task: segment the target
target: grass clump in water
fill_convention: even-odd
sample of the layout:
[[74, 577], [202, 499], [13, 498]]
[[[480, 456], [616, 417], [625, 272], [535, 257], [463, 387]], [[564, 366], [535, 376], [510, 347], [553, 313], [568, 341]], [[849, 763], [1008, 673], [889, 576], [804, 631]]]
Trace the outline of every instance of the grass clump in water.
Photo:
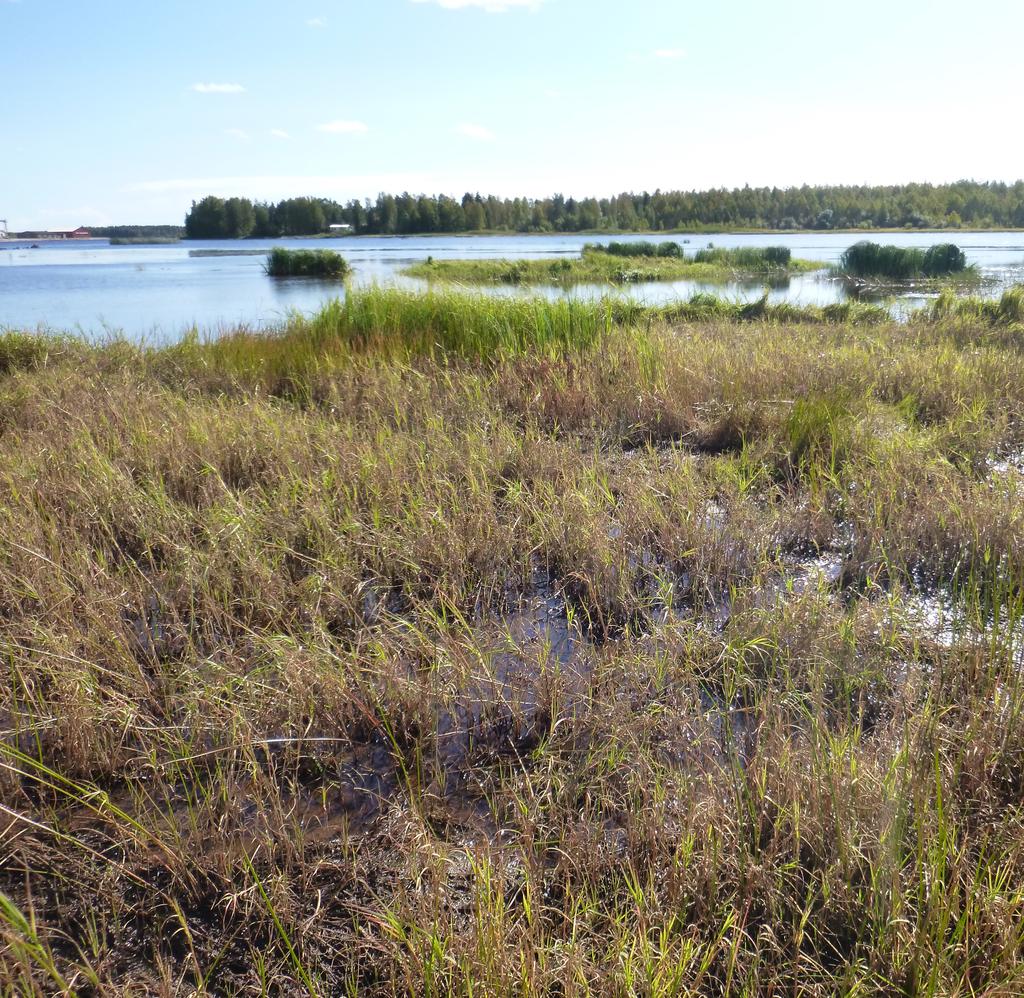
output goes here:
[[[712, 263], [739, 269], [760, 270], [783, 269], [789, 268], [792, 262], [790, 249], [784, 246], [762, 247], [746, 247], [726, 248], [710, 246], [697, 252], [694, 257], [695, 262]], [[814, 269], [821, 269], [821, 264], [816, 264]], [[797, 261], [802, 264], [808, 261]]]
[[586, 284], [624, 284], [648, 282], [689, 280], [714, 283], [820, 270], [824, 266], [817, 262], [791, 259], [785, 247], [703, 250], [693, 258], [685, 257], [678, 243], [623, 242], [604, 245], [587, 244], [580, 257], [550, 259], [430, 260], [410, 266], [403, 271], [404, 275], [432, 281], [459, 282], [469, 284], [490, 284], [571, 286]]
[[310, 250], [302, 249], [294, 250], [275, 246], [268, 255], [265, 267], [267, 275], [275, 277], [289, 277], [294, 276], [342, 279], [351, 274], [351, 267], [342, 255], [332, 250], [322, 249]]
[[903, 281], [918, 278], [936, 278], [962, 274], [969, 271], [964, 251], [953, 244], [940, 244], [932, 246], [925, 250], [919, 248], [882, 245], [868, 241], [861, 241], [848, 248], [841, 257], [838, 270], [844, 276], [865, 279], [884, 279]]
[[583, 249], [584, 254], [590, 252], [622, 257], [665, 257], [680, 258], [684, 255], [682, 247], [678, 242], [669, 240], [658, 243], [651, 241], [637, 240], [639, 241], [613, 241], [606, 244], [586, 244]]

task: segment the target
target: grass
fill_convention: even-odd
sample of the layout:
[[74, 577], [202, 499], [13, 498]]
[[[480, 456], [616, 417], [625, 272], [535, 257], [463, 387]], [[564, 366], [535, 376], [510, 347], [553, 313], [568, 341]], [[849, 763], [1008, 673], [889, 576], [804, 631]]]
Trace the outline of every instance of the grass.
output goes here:
[[[701, 263], [714, 263], [738, 268], [767, 270], [778, 269], [788, 269], [793, 263], [790, 249], [784, 246], [764, 247], [738, 247], [729, 249], [711, 246], [695, 253], [695, 261]], [[809, 261], [796, 261], [805, 264]]]
[[332, 250], [292, 250], [281, 247], [274, 247], [267, 256], [266, 271], [268, 275], [276, 277], [300, 276], [305, 277], [321, 277], [339, 279], [346, 277], [351, 271], [351, 267], [342, 255]]
[[109, 242], [110, 246], [135, 245], [167, 245], [181, 243], [181, 237], [157, 237], [133, 236], [131, 237], [110, 237]]
[[613, 241], [605, 245], [597, 244], [586, 244], [583, 249], [584, 254], [590, 252], [630, 258], [641, 257], [647, 258], [658, 257], [668, 257], [681, 258], [683, 254], [682, 244], [672, 240], [663, 241], [659, 243], [643, 240], [617, 242]]
[[942, 244], [934, 245], [925, 250], [913, 247], [884, 246], [868, 241], [861, 241], [848, 248], [842, 255], [838, 270], [842, 275], [853, 278], [900, 281], [922, 278], [940, 278], [974, 272], [973, 268], [968, 268], [965, 253], [953, 244]]
[[853, 305], [844, 313], [729, 305], [704, 296], [675, 309], [365, 290], [265, 336], [246, 332], [159, 349], [4, 333], [0, 345], [0, 875], [0, 991], [13, 994], [1018, 994], [1024, 984], [1024, 826], [1020, 804], [1024, 755], [1024, 474], [1024, 367], [1020, 289], [991, 305], [947, 300], [902, 325]]
[[153, 356], [152, 363], [170, 382], [204, 371], [207, 379], [227, 390], [236, 385], [277, 395], [306, 398], [321, 396], [339, 369], [347, 369], [355, 358], [370, 355], [396, 362], [471, 360], [490, 365], [526, 355], [541, 357], [588, 350], [598, 346], [614, 327], [629, 326], [637, 335], [656, 325], [698, 321], [829, 324], [869, 324], [889, 321], [889, 313], [882, 307], [851, 302], [822, 308], [769, 302], [767, 296], [749, 303], [731, 301], [704, 294], [663, 306], [646, 306], [616, 298], [602, 300], [511, 298], [446, 290], [432, 290], [425, 293], [371, 287], [350, 289], [344, 299], [333, 300], [311, 319], [300, 315], [267, 334], [243, 329], [207, 341], [194, 334]]
[[959, 296], [951, 289], [946, 288], [935, 301], [927, 314], [932, 321], [957, 320], [971, 326], [980, 322], [1005, 327], [1017, 332], [1024, 322], [1024, 287], [1018, 286], [1003, 293], [999, 299], [984, 299], [973, 296]]
[[[585, 284], [621, 284], [685, 280], [713, 283], [822, 270], [824, 265], [812, 261], [790, 260], [784, 248], [760, 250], [703, 250], [691, 258], [684, 257], [678, 243], [628, 242], [602, 245], [588, 244], [580, 257], [565, 257], [554, 259], [438, 260], [432, 258], [403, 269], [404, 275], [430, 281], [487, 284], [574, 286]], [[784, 252], [788, 257], [783, 263], [776, 251]]]

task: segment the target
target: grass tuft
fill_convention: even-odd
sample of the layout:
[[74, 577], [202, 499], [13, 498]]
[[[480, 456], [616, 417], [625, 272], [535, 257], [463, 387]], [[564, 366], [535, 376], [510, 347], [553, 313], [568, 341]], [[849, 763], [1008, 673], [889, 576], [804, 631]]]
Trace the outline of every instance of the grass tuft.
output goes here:
[[961, 274], [969, 269], [964, 252], [953, 244], [933, 245], [926, 250], [910, 247], [883, 246], [869, 241], [861, 241], [848, 248], [840, 258], [839, 271], [849, 277], [872, 279], [883, 278], [900, 281], [916, 278], [935, 278]]
[[351, 274], [351, 267], [342, 255], [334, 251], [325, 249], [309, 250], [292, 250], [281, 247], [274, 247], [267, 256], [265, 268], [268, 275], [276, 277], [300, 276], [307, 277], [343, 278]]
[[740, 269], [750, 269], [765, 270], [789, 268], [791, 263], [791, 249], [782, 246], [768, 247], [739, 247], [729, 249], [709, 246], [708, 248], [700, 250], [694, 256], [695, 261], [701, 263], [713, 263]]

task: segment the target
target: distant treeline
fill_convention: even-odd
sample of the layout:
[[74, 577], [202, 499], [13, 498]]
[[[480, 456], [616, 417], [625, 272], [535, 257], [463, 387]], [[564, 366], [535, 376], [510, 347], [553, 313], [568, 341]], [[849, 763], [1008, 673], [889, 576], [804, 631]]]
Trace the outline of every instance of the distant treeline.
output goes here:
[[185, 224], [187, 238], [231, 238], [312, 235], [327, 231], [332, 224], [348, 224], [356, 234], [414, 234], [486, 231], [545, 232], [753, 229], [822, 230], [858, 228], [1024, 228], [1024, 180], [1013, 184], [965, 181], [946, 185], [915, 184], [882, 187], [852, 186], [724, 189], [695, 192], [624, 193], [614, 197], [577, 199], [560, 195], [540, 200], [524, 198], [506, 199], [467, 193], [459, 200], [447, 196], [381, 195], [375, 200], [340, 202], [309, 197], [289, 199], [273, 204], [234, 198], [207, 197], [191, 206]]
[[185, 230], [182, 226], [172, 225], [116, 225], [112, 226], [89, 226], [90, 235], [98, 238], [125, 239], [131, 240], [142, 239], [181, 239], [185, 234]]

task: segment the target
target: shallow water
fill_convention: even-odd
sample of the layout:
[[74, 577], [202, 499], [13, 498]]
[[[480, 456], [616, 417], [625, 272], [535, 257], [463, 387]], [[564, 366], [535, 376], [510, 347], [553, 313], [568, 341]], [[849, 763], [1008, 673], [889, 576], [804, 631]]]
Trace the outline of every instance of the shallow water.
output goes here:
[[[353, 264], [356, 284], [384, 283], [422, 289], [426, 283], [399, 277], [401, 268], [431, 256], [437, 259], [524, 257], [545, 258], [579, 254], [584, 243], [598, 239], [592, 235], [501, 236], [451, 237], [352, 237], [309, 240], [198, 241], [156, 246], [111, 246], [105, 241], [38, 243], [0, 241], [0, 328], [73, 330], [98, 338], [113, 332], [159, 341], [173, 340], [194, 326], [211, 333], [239, 325], [261, 327], [274, 323], [293, 310], [310, 313], [343, 291], [336, 282], [300, 279], [269, 279], [263, 272], [263, 253], [273, 245], [337, 249]], [[1024, 279], [1024, 233], [1014, 232], [869, 234], [877, 241], [905, 246], [925, 246], [948, 239], [956, 240], [986, 280], [983, 293], [996, 294], [1005, 286]], [[494, 293], [599, 296], [618, 293], [649, 304], [686, 298], [701, 290], [743, 301], [756, 299], [764, 292], [763, 282], [733, 282], [724, 286], [682, 281], [631, 285], [622, 289], [599, 286], [535, 289], [495, 288]], [[787, 245], [796, 257], [820, 261], [824, 267], [837, 261], [844, 249], [864, 236], [859, 234], [805, 233], [790, 235], [728, 234], [675, 236], [689, 254], [711, 243], [722, 247]], [[770, 300], [800, 304], [827, 304], [845, 299], [843, 286], [821, 274], [798, 275], [769, 289]], [[921, 304], [930, 296], [910, 293], [894, 303], [897, 313]], [[618, 239], [659, 238], [648, 236], [625, 236]]]

